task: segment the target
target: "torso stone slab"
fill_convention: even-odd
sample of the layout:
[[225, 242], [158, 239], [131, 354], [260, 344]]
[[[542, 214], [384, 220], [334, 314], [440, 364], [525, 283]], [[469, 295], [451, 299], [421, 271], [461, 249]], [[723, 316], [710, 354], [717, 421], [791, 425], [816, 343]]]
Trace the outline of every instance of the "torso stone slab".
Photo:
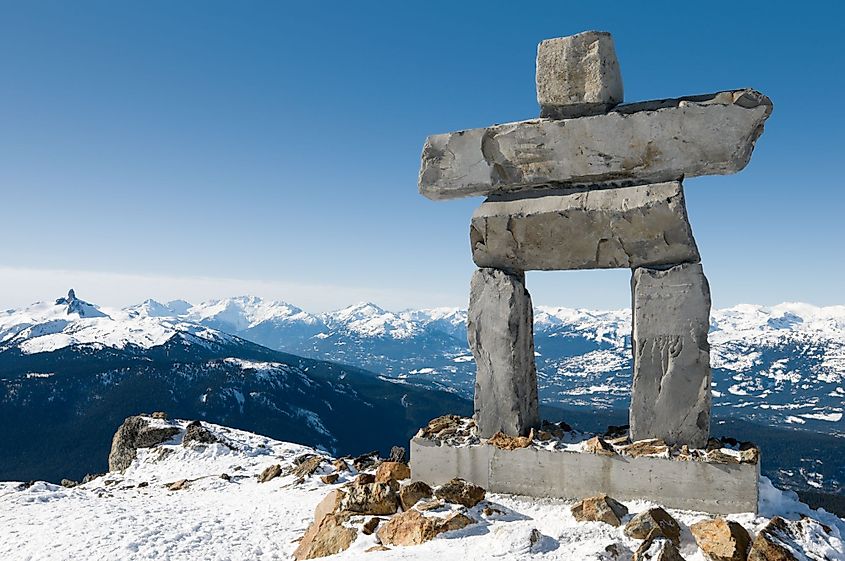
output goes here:
[[640, 184], [665, 182], [692, 176], [735, 173], [745, 167], [771, 109], [769, 98], [753, 90], [738, 90], [703, 96], [620, 106], [607, 114], [561, 120], [539, 119], [430, 136], [424, 145], [419, 181], [420, 193], [431, 199], [446, 199], [509, 192], [554, 185], [575, 186], [603, 183]]
[[699, 254], [688, 222], [681, 181], [657, 184], [596, 190], [567, 190], [560, 194], [514, 198], [489, 199], [476, 210], [472, 218], [470, 236], [473, 258], [477, 266], [516, 270], [549, 270], [623, 268], [664, 265], [699, 261]]
[[634, 357], [633, 376], [629, 421], [631, 440], [661, 438], [668, 444], [686, 444], [692, 447], [704, 447], [709, 437], [711, 398], [711, 378], [708, 337], [710, 304], [709, 286], [700, 264], [689, 263], [675, 266], [665, 270], [638, 268], [633, 271], [632, 280], [633, 319], [632, 348]]

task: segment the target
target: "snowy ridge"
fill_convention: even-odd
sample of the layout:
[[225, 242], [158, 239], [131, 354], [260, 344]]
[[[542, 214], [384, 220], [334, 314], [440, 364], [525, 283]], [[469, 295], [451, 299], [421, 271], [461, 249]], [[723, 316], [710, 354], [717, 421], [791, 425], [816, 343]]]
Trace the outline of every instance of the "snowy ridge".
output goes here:
[[341, 329], [363, 337], [386, 337], [396, 339], [408, 339], [420, 333], [421, 329], [419, 324], [394, 313], [386, 311], [372, 303], [359, 303], [343, 309], [321, 315], [326, 327], [333, 329]]
[[[124, 473], [112, 472], [70, 489], [43, 482], [27, 485], [11, 482], [0, 484], [0, 559], [35, 559], [55, 561], [83, 558], [129, 561], [144, 559], [263, 560], [288, 559], [313, 518], [315, 507], [330, 490], [351, 481], [356, 472], [341, 472], [337, 484], [324, 485], [318, 477], [333, 470], [327, 463], [300, 484], [284, 471], [302, 454], [323, 454], [314, 449], [208, 423], [203, 424], [223, 443], [180, 445], [187, 421], [172, 421], [181, 431], [171, 441], [155, 448], [138, 450], [138, 456]], [[376, 544], [376, 536], [359, 532], [349, 548], [331, 559], [447, 560], [532, 559], [576, 561], [605, 558], [605, 548], [613, 543], [626, 559], [641, 541], [626, 537], [621, 529], [598, 522], [577, 523], [569, 510], [573, 502], [489, 493], [485, 501], [465, 512], [476, 522], [461, 530], [446, 533], [421, 545], [395, 548], [375, 553], [365, 551]], [[778, 490], [764, 477], [760, 490], [760, 515], [742, 514], [729, 516], [754, 534], [777, 514], [793, 521], [807, 515], [830, 527], [830, 533], [807, 532], [797, 544], [814, 559], [845, 560], [845, 520], [807, 507], [790, 494]], [[709, 516], [696, 512], [668, 510], [682, 526], [680, 553], [689, 561], [706, 559], [686, 528]], [[280, 464], [284, 474], [266, 483], [258, 483], [257, 475], [272, 464]], [[646, 501], [628, 501], [629, 517], [655, 505]], [[183, 488], [169, 491], [167, 484], [186, 479]]]

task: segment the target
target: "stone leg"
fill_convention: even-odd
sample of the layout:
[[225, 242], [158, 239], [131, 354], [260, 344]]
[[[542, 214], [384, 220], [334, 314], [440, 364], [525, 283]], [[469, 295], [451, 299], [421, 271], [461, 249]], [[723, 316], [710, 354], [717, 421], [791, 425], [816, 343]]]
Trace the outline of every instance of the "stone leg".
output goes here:
[[489, 437], [499, 431], [512, 435], [526, 435], [530, 428], [539, 425], [538, 393], [534, 354], [532, 301], [525, 286], [523, 273], [510, 273], [497, 269], [483, 268], [476, 271], [472, 277], [468, 317], [468, 341], [477, 365], [474, 404], [474, 415], [482, 437]]
[[710, 291], [700, 263], [686, 263], [663, 270], [644, 268], [634, 269], [632, 277], [633, 329], [632, 344], [634, 359], [630, 414], [630, 439], [662, 438], [669, 444], [686, 444], [692, 447], [704, 447], [709, 437], [711, 401], [711, 378], [708, 336], [710, 302]]

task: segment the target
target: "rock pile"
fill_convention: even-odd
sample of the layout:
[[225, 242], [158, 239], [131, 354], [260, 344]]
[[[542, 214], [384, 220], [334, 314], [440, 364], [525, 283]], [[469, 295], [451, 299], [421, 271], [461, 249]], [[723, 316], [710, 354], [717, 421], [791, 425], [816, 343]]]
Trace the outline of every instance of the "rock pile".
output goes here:
[[621, 75], [611, 35], [603, 32], [590, 32], [540, 42], [537, 56], [536, 85], [542, 118], [430, 136], [424, 145], [419, 180], [420, 193], [433, 200], [482, 195], [488, 197], [471, 219], [470, 242], [474, 262], [479, 268], [472, 277], [468, 315], [468, 340], [477, 364], [474, 410], [480, 436], [487, 439], [500, 432], [512, 436], [526, 436], [539, 422], [531, 298], [525, 286], [525, 271], [619, 268], [632, 269], [633, 341], [634, 364], [630, 419], [630, 440], [660, 439], [666, 444], [703, 448], [708, 441], [711, 403], [708, 333], [710, 293], [686, 211], [682, 181], [684, 177], [736, 173], [745, 167], [773, 106], [765, 95], [750, 89], [624, 105]]

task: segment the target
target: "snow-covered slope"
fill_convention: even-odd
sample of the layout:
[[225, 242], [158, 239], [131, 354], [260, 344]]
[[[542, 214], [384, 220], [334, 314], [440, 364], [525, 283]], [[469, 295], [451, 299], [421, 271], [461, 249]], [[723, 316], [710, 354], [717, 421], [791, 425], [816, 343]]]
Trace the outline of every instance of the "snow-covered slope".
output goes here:
[[[205, 424], [223, 443], [181, 445], [186, 421], [176, 421], [182, 432], [160, 447], [138, 450], [138, 456], [124, 473], [112, 472], [70, 489], [42, 482], [29, 485], [14, 482], [0, 483], [0, 559], [36, 559], [46, 561], [89, 559], [130, 561], [143, 559], [172, 560], [288, 560], [314, 516], [314, 508], [330, 490], [348, 482], [355, 474], [342, 472], [336, 484], [324, 485], [318, 476], [333, 470], [326, 464], [298, 485], [294, 475], [284, 475], [260, 484], [256, 476], [275, 463], [286, 469], [302, 454], [320, 454], [316, 450], [217, 425]], [[570, 501], [539, 499], [488, 493], [486, 500], [465, 512], [476, 522], [461, 530], [447, 532], [419, 546], [394, 547], [387, 551], [366, 552], [378, 538], [359, 531], [349, 549], [329, 559], [444, 560], [534, 559], [575, 561], [607, 559], [605, 548], [615, 543], [621, 559], [629, 559], [640, 541], [628, 537], [619, 529], [600, 522], [576, 523], [570, 511]], [[811, 559], [845, 560], [845, 521], [822, 511], [814, 511], [764, 480], [761, 485], [760, 515], [744, 514], [729, 516], [754, 534], [776, 514], [795, 521], [806, 515], [828, 526], [829, 532], [806, 533], [796, 545], [817, 556]], [[708, 516], [701, 513], [669, 510], [682, 526], [680, 551], [688, 561], [705, 561], [687, 528]], [[626, 503], [631, 516], [655, 505], [641, 500]], [[187, 479], [182, 489], [169, 490], [167, 484]]]

